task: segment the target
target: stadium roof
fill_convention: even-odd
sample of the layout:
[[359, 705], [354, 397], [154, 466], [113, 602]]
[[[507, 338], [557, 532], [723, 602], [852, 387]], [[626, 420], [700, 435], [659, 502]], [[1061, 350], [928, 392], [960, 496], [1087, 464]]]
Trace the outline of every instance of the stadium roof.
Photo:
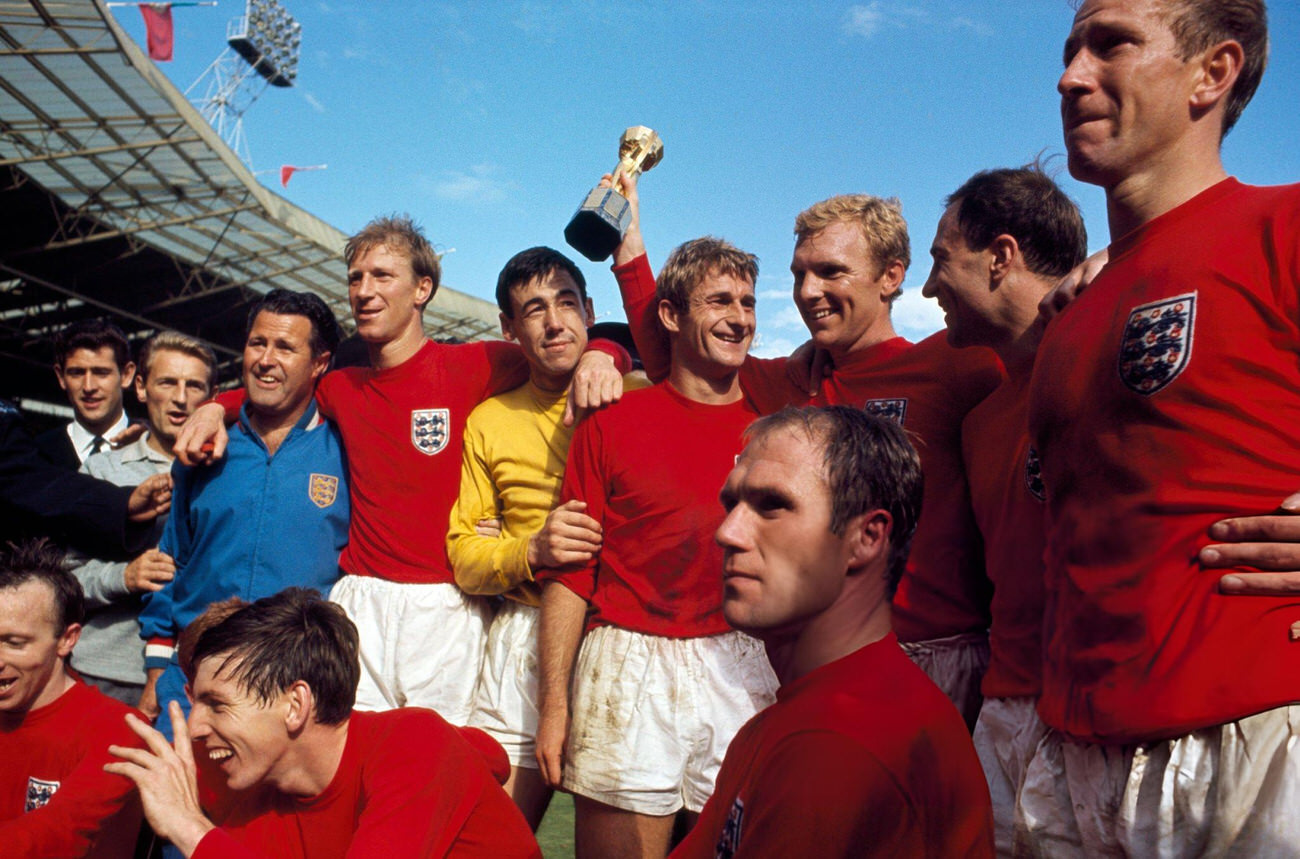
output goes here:
[[[222, 381], [236, 378], [247, 304], [274, 287], [309, 290], [323, 296], [350, 331], [341, 232], [264, 187], [116, 22], [100, 0], [0, 0], [0, 208], [7, 226], [0, 234], [0, 367], [6, 395], [60, 401], [51, 372], [48, 336], [76, 319], [112, 315], [134, 340], [164, 328], [196, 335], [213, 347], [222, 363]], [[429, 336], [479, 340], [496, 332], [495, 304], [442, 287], [424, 315]]]

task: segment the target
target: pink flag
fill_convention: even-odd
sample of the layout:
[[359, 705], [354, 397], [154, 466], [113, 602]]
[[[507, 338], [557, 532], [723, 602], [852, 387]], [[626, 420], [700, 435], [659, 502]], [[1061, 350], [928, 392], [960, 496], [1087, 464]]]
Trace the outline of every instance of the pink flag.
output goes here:
[[280, 179], [282, 187], [286, 187], [293, 173], [300, 168], [287, 165], [283, 165], [280, 169]]
[[145, 22], [147, 33], [147, 47], [150, 58], [156, 61], [171, 61], [173, 54], [173, 24], [171, 14], [171, 3], [145, 4], [139, 7]]

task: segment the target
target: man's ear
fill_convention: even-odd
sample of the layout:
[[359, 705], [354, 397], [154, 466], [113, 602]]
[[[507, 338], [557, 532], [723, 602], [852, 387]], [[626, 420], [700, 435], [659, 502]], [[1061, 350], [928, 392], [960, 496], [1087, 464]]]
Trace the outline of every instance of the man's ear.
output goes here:
[[660, 321], [665, 330], [676, 334], [680, 329], [679, 320], [681, 311], [667, 299], [660, 299], [658, 306], [658, 312]]
[[1226, 100], [1236, 82], [1244, 63], [1244, 52], [1240, 44], [1234, 40], [1227, 40], [1208, 49], [1201, 56], [1199, 77], [1190, 98], [1190, 103], [1193, 109], [1199, 112], [1207, 112]]
[[894, 259], [887, 264], [881, 274], [881, 298], [886, 301], [900, 290], [906, 274], [906, 270], [901, 260]]
[[63, 391], [67, 392], [67, 383], [64, 374], [64, 369], [62, 365], [54, 364], [53, 368], [60, 387]]
[[79, 639], [82, 628], [82, 624], [74, 623], [68, 625], [60, 636], [58, 636], [56, 653], [59, 657], [65, 660], [70, 656], [75, 646]]
[[584, 307], [586, 323], [586, 327], [589, 328], [595, 323], [595, 317], [594, 306], [591, 298], [589, 297], [584, 300]]
[[146, 402], [146, 382], [143, 374], [136, 374], [134, 381], [134, 387], [137, 400], [142, 404]]
[[427, 302], [431, 299], [434, 289], [432, 278], [426, 276], [420, 278], [416, 284], [415, 297], [415, 304], [422, 309]]
[[845, 535], [849, 542], [849, 567], [851, 571], [867, 568], [879, 562], [887, 564], [890, 550], [892, 530], [892, 516], [882, 508], [865, 512], [851, 519], [847, 525]]
[[304, 680], [297, 680], [285, 691], [287, 708], [285, 716], [286, 728], [290, 734], [294, 734], [302, 730], [308, 724], [314, 708], [314, 695], [309, 685]]
[[322, 351], [319, 355], [312, 358], [312, 377], [313, 383], [318, 382], [321, 377], [328, 371], [332, 355], [331, 351]]
[[122, 388], [125, 390], [131, 386], [135, 378], [135, 363], [128, 361], [124, 366], [121, 373], [122, 383]]
[[504, 313], [500, 311], [499, 318], [503, 337], [508, 341], [514, 342], [517, 338], [513, 329], [513, 320]]
[[992, 279], [996, 282], [1001, 281], [1008, 273], [1014, 260], [1018, 257], [1020, 253], [1017, 240], [1009, 234], [1001, 234], [994, 239], [987, 250], [991, 253], [990, 272]]

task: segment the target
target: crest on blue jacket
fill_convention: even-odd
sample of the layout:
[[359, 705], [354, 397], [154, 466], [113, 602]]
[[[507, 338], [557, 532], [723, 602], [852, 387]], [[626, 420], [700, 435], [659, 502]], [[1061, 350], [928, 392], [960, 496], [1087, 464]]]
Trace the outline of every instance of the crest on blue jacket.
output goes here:
[[50, 781], [29, 777], [27, 787], [24, 812], [29, 813], [46, 805], [57, 791], [62, 783], [58, 781]]
[[412, 441], [416, 449], [425, 455], [434, 455], [442, 451], [447, 445], [449, 434], [449, 409], [433, 409], [413, 410], [411, 418]]
[[336, 476], [317, 473], [311, 473], [309, 481], [309, 498], [317, 506], [323, 509], [332, 505], [336, 498], [340, 479]]
[[863, 408], [868, 414], [895, 422], [900, 425], [904, 424], [908, 401], [907, 398], [892, 398], [888, 399], [870, 399], [865, 402]]
[[1127, 387], [1137, 393], [1149, 396], [1161, 390], [1173, 381], [1187, 365], [1192, 350], [1196, 293], [1190, 293], [1138, 306], [1129, 315], [1121, 342], [1118, 368], [1121, 379]]

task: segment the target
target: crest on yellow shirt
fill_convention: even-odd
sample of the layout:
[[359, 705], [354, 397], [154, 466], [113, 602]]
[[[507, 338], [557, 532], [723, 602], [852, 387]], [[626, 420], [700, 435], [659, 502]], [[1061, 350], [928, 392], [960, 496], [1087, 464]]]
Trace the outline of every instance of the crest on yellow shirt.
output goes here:
[[312, 473], [310, 477], [309, 488], [309, 499], [317, 506], [323, 509], [333, 504], [336, 498], [339, 484], [339, 477], [324, 474]]

